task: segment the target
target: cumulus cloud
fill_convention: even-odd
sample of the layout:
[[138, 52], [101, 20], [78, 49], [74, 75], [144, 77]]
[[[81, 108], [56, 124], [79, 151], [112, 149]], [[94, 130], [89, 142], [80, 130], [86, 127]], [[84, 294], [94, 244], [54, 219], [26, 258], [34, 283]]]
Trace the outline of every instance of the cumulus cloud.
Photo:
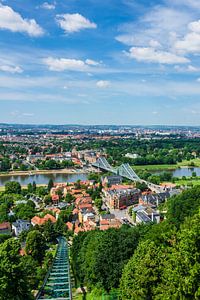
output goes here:
[[6, 72], [14, 74], [15, 73], [22, 73], [23, 71], [21, 67], [17, 66], [4, 65], [0, 65], [0, 71]]
[[105, 80], [101, 80], [96, 83], [97, 87], [102, 88], [106, 88], [110, 86], [110, 82]]
[[48, 66], [49, 70], [53, 71], [57, 71], [59, 72], [68, 70], [73, 71], [87, 71], [87, 66], [84, 61], [80, 60], [63, 58], [57, 58], [49, 57], [44, 59], [44, 63]]
[[78, 32], [84, 29], [93, 29], [97, 28], [97, 25], [86, 18], [80, 14], [78, 13], [74, 13], [76, 14], [61, 14], [56, 16], [56, 18], [57, 22], [62, 29], [67, 33], [71, 33]]
[[175, 50], [185, 53], [199, 53], [200, 51], [200, 20], [194, 22], [192, 22], [188, 24], [188, 31], [183, 38], [176, 41], [174, 45]]
[[45, 2], [39, 7], [49, 10], [54, 10], [56, 7], [55, 3], [51, 4], [47, 2]]
[[38, 25], [34, 19], [23, 19], [21, 15], [13, 10], [11, 7], [0, 4], [0, 29], [5, 29], [9, 30], [13, 32], [20, 32], [28, 34], [30, 36], [35, 36], [33, 37], [41, 36], [44, 34], [44, 30]]
[[137, 61], [141, 61], [154, 63], [167, 64], [176, 64], [188, 63], [189, 61], [187, 58], [180, 56], [177, 55], [169, 52], [157, 50], [153, 48], [149, 47], [132, 47], [127, 54], [130, 58], [136, 59]]
[[73, 71], [89, 71], [91, 66], [92, 67], [99, 66], [100, 64], [99, 62], [89, 59], [84, 60], [86, 61], [74, 59], [68, 58], [58, 58], [48, 57], [43, 60], [43, 61], [49, 68], [50, 70], [55, 71], [64, 71], [68, 70]]

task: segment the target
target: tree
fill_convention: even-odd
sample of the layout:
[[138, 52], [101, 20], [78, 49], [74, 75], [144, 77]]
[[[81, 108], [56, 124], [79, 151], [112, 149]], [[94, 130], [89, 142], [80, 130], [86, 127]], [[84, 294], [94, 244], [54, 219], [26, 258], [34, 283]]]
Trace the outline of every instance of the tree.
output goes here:
[[28, 193], [33, 193], [33, 187], [31, 183], [28, 183], [27, 188]]
[[120, 279], [124, 265], [134, 252], [138, 243], [140, 235], [140, 228], [131, 228], [127, 226], [117, 229], [111, 229], [103, 232], [101, 231], [93, 231], [89, 232], [80, 238], [79, 237], [75, 237], [71, 251], [72, 251], [72, 263], [74, 267], [76, 280], [80, 282], [81, 285], [87, 284], [87, 286], [92, 288], [95, 287], [102, 288], [109, 292], [113, 288], [117, 288], [119, 284]]
[[142, 182], [136, 182], [136, 188], [140, 189], [141, 191], [142, 192], [148, 189], [148, 187], [146, 183]]
[[32, 256], [37, 262], [41, 264], [45, 254], [46, 244], [44, 236], [37, 230], [33, 230], [28, 233], [26, 241], [26, 247], [25, 249], [27, 254]]
[[37, 186], [36, 187], [36, 183], [37, 182], [33, 181], [32, 188], [33, 192], [36, 192]]
[[55, 241], [56, 237], [56, 233], [54, 224], [49, 220], [43, 225], [43, 234], [46, 240], [46, 242], [51, 242]]
[[200, 185], [185, 191], [181, 194], [170, 198], [167, 202], [167, 218], [168, 222], [170, 222], [178, 226], [184, 221], [185, 217], [195, 215], [193, 214], [197, 213], [200, 206]]
[[52, 199], [50, 195], [50, 194], [46, 195], [45, 194], [44, 201], [45, 205], [49, 205], [52, 201]]
[[[156, 287], [159, 286], [162, 267], [162, 262], [164, 258], [164, 254], [156, 244], [153, 241], [147, 240], [140, 244], [133, 256], [125, 267], [123, 273], [120, 285], [121, 295], [122, 299], [136, 300], [135, 299], [141, 300], [145, 299], [150, 300], [156, 299]], [[160, 299], [166, 299], [164, 298], [157, 298]]]
[[10, 194], [20, 194], [21, 192], [21, 186], [19, 182], [13, 181], [9, 181], [11, 182], [7, 182], [5, 185], [5, 193]]
[[4, 299], [11, 300], [15, 299], [20, 300], [28, 299], [26, 300], [34, 299], [31, 294], [30, 289], [29, 283], [27, 278], [27, 274], [23, 264], [23, 257], [19, 254], [20, 246], [20, 242], [11, 238], [6, 241], [0, 245], [0, 300], [6, 300]]
[[101, 208], [103, 204], [103, 200], [100, 198], [96, 198], [94, 202], [95, 204], [95, 205], [100, 212], [101, 210]]
[[50, 177], [48, 184], [48, 191], [50, 192], [54, 185], [53, 179], [51, 178]]

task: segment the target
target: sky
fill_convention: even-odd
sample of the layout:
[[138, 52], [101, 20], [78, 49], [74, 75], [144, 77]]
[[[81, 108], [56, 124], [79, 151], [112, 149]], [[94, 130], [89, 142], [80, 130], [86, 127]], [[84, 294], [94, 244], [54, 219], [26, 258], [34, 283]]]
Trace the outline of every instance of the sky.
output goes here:
[[200, 0], [194, 0], [54, 0], [45, 1], [29, 0], [0, 0], [0, 122], [11, 123], [46, 124], [139, 124], [149, 125], [153, 124], [174, 125], [200, 125]]

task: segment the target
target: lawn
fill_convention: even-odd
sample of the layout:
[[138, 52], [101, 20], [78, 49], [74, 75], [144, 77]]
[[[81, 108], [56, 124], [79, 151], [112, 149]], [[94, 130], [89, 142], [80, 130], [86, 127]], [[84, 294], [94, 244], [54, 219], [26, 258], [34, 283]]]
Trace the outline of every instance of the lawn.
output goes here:
[[171, 164], [167, 165], [135, 165], [131, 167], [135, 170], [142, 170], [155, 171], [170, 170], [174, 170], [179, 167], [177, 166], [179, 165], [174, 164]]
[[191, 163], [193, 163], [195, 167], [200, 167], [200, 159], [198, 158], [194, 159], [190, 160], [191, 161], [184, 160], [180, 163], [177, 164], [180, 166], [191, 166]]
[[182, 179], [175, 181], [175, 184], [180, 185], [190, 185], [192, 184], [193, 186], [200, 185], [200, 177], [196, 178], [196, 179], [194, 178]]
[[195, 167], [200, 167], [200, 159], [198, 158], [190, 160], [191, 161], [184, 160], [181, 162], [176, 164], [172, 164], [154, 165], [136, 165], [132, 166], [132, 168], [137, 171], [138, 170], [157, 171], [168, 170], [174, 170], [178, 168], [179, 167], [183, 167], [183, 166], [187, 167], [192, 165], [190, 164], [193, 163]]

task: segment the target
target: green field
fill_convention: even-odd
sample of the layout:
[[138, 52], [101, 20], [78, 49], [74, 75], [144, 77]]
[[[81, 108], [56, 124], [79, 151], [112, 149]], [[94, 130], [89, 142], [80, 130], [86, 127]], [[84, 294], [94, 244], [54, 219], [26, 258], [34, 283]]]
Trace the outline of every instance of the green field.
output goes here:
[[189, 161], [185, 160], [180, 163], [178, 163], [178, 166], [191, 166], [191, 163], [193, 163], [195, 167], [200, 167], [200, 159], [198, 158], [194, 159]]
[[182, 179], [175, 181], [175, 184], [180, 185], [194, 185], [192, 186], [200, 185], [200, 178], [198, 177], [197, 179], [191, 178], [183, 180], [185, 179]]
[[135, 170], [142, 170], [155, 171], [170, 170], [174, 170], [179, 167], [177, 166], [179, 165], [174, 164], [172, 165], [137, 165], [137, 166], [135, 165], [131, 167]]
[[134, 165], [131, 167], [135, 170], [144, 170], [151, 171], [174, 170], [180, 167], [190, 167], [192, 162], [192, 165], [193, 163], [195, 167], [200, 167], [200, 160], [199, 158], [188, 161], [186, 160], [185, 160], [181, 162], [176, 164], [160, 165]]

